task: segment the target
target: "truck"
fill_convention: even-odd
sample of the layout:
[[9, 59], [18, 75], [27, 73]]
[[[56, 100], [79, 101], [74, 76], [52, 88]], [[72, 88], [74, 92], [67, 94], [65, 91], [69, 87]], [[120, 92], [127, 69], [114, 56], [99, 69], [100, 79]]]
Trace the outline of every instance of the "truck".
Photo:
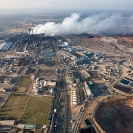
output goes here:
[[56, 111], [58, 110], [54, 109], [54, 113], [58, 112]]

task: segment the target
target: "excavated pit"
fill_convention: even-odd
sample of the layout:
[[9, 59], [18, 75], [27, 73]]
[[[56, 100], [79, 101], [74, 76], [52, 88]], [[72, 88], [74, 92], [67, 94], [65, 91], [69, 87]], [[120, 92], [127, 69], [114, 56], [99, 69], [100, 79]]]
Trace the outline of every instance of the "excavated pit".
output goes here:
[[97, 122], [101, 127], [102, 129], [106, 131], [106, 133], [133, 133], [133, 98], [124, 98], [120, 99], [112, 98], [114, 99], [110, 98], [112, 99], [106, 102], [102, 102], [96, 110], [95, 114], [95, 118]]

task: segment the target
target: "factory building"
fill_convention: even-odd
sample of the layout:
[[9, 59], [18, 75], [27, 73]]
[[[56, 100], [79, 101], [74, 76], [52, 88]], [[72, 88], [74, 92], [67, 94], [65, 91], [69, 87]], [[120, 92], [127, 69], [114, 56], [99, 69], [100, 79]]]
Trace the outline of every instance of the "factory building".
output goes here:
[[58, 47], [60, 48], [64, 48], [70, 45], [66, 42], [64, 42]]
[[48, 81], [47, 84], [47, 86], [51, 87], [55, 87], [56, 86], [56, 82], [54, 82]]
[[33, 85], [33, 90], [35, 93], [35, 95], [37, 95], [44, 91], [44, 87], [50, 87], [51, 89], [50, 88], [50, 93], [54, 93], [54, 87], [56, 86], [56, 82], [54, 82], [43, 80], [38, 77], [35, 81], [35, 83]]
[[78, 103], [77, 91], [76, 88], [73, 88], [71, 91], [71, 104], [73, 105], [77, 105]]
[[9, 50], [10, 46], [11, 48], [12, 43], [10, 42], [5, 42], [0, 44], [0, 49], [1, 51], [5, 51]]
[[86, 82], [84, 82], [84, 86], [86, 94], [88, 97], [94, 96], [91, 92], [89, 87]]
[[15, 55], [6, 55], [5, 58], [8, 59], [17, 59], [21, 58], [21, 56]]
[[0, 125], [4, 125], [13, 126], [15, 124], [15, 120], [2, 120], [4, 121], [0, 121]]
[[44, 80], [39, 80], [41, 79], [37, 78], [35, 83], [33, 85], [33, 89], [35, 89], [35, 95], [36, 95], [43, 91], [44, 84]]
[[77, 57], [81, 57], [85, 55], [81, 52], [75, 52], [75, 53]]
[[76, 57], [64, 51], [60, 51], [62, 52], [60, 54], [65, 58], [67, 58], [71, 60], [71, 61], [75, 61], [76, 59]]
[[85, 78], [88, 79], [86, 78], [90, 78], [90, 74], [85, 70], [83, 69], [81, 70], [80, 71], [81, 75]]

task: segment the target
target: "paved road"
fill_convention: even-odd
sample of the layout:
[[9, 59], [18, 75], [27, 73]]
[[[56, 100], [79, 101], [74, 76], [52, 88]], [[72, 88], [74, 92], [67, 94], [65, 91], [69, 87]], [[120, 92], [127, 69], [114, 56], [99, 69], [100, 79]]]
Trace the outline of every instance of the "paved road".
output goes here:
[[64, 91], [65, 92], [61, 92], [61, 96], [60, 105], [58, 113], [58, 119], [59, 129], [58, 133], [65, 133], [66, 129], [66, 92]]
[[[59, 69], [58, 68], [58, 73], [57, 78], [58, 76], [58, 82], [56, 90], [55, 100], [55, 104], [54, 107], [57, 111], [58, 112], [54, 115], [53, 126], [55, 122], [56, 124], [57, 122], [57, 126], [60, 126], [60, 121], [61, 123], [60, 116], [60, 108], [61, 110], [60, 100], [62, 96], [61, 89], [62, 84], [63, 70]], [[51, 132], [54, 133], [58, 133], [58, 129], [56, 130], [54, 130], [53, 127]]]
[[57, 91], [55, 103], [55, 107], [57, 110], [57, 115], [56, 113], [54, 120], [55, 118], [54, 122], [55, 120], [57, 124], [57, 130], [51, 132], [54, 133], [71, 133], [72, 129], [71, 128], [71, 118], [70, 105], [69, 100], [70, 100], [67, 94], [68, 94], [67, 88], [66, 79], [67, 70], [66, 69], [62, 69], [64, 70], [60, 71], [60, 73], [58, 77], [58, 82]]
[[67, 100], [67, 104], [66, 117], [66, 123], [67, 121], [66, 126], [66, 132], [68, 133], [72, 133], [72, 117], [71, 104], [71, 98], [70, 100], [71, 96], [69, 95], [67, 95], [66, 100]]
[[66, 84], [65, 80], [66, 76], [66, 70], [64, 69], [63, 68], [62, 72], [60, 86], [60, 98], [57, 106], [59, 107], [58, 112], [58, 118], [57, 116], [58, 120], [58, 127], [59, 127], [57, 132], [60, 133], [65, 133], [66, 131], [66, 104], [67, 106], [66, 97], [67, 92], [66, 88]]

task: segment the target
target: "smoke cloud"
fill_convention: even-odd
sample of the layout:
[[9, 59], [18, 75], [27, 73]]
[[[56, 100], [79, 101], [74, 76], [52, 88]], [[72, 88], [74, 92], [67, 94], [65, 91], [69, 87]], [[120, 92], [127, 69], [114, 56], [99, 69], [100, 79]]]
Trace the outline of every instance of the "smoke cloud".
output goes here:
[[60, 35], [78, 34], [85, 33], [105, 33], [122, 34], [129, 34], [133, 33], [133, 15], [132, 15], [129, 17], [124, 17], [120, 14], [114, 14], [110, 15], [104, 14], [93, 15], [83, 19], [81, 19], [80, 14], [73, 13], [70, 17], [66, 17], [62, 22], [63, 23], [48, 22], [43, 25], [41, 24], [33, 28], [33, 34], [41, 34], [43, 33], [49, 35], [53, 34]]

